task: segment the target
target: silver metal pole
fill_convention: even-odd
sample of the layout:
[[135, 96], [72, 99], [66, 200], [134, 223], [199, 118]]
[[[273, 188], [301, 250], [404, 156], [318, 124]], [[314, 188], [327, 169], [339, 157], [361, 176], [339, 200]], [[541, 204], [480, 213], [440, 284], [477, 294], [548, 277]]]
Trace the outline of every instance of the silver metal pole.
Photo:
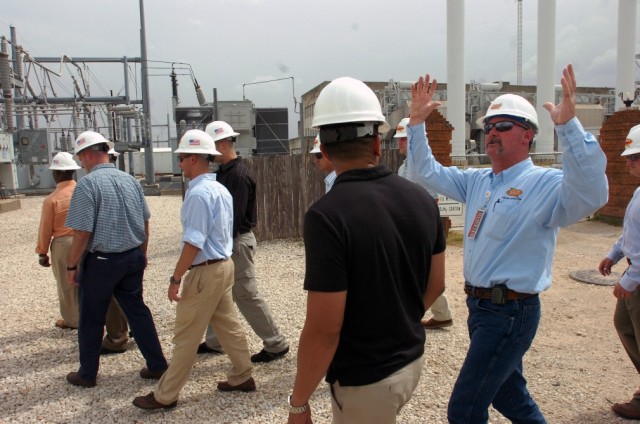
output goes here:
[[145, 147], [145, 171], [146, 183], [149, 185], [155, 184], [155, 180], [153, 158], [153, 152], [151, 132], [151, 119], [149, 94], [148, 65], [145, 30], [144, 7], [144, 0], [139, 0], [140, 16], [141, 27], [140, 31], [141, 53], [142, 65], [141, 67], [142, 83], [143, 112], [146, 118], [145, 123], [146, 131], [143, 132], [143, 144]]

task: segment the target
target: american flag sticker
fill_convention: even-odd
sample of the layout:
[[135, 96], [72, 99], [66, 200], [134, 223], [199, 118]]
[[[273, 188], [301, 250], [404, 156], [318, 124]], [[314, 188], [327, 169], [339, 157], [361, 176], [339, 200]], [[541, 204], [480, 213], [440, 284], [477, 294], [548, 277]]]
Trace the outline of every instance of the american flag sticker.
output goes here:
[[223, 132], [225, 130], [221, 127], [217, 128], [214, 131], [215, 134], [219, 134]]
[[188, 144], [190, 145], [188, 146], [199, 146], [200, 144], [200, 140], [198, 139], [190, 139]]
[[79, 146], [85, 143], [85, 138], [80, 138], [77, 142], [76, 144]]

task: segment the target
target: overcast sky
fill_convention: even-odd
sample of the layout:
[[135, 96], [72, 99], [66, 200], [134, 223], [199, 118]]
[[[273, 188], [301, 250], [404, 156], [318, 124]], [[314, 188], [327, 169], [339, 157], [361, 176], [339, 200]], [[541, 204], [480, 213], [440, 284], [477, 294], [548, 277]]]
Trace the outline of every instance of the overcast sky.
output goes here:
[[[145, 8], [148, 60], [189, 63], [209, 102], [216, 87], [219, 100], [241, 100], [244, 84], [293, 76], [292, 80], [245, 86], [245, 95], [259, 107], [293, 107], [293, 90], [297, 98], [323, 81], [347, 75], [367, 81], [412, 80], [427, 72], [446, 83], [446, 0], [321, 0], [145, 0]], [[138, 0], [22, 0], [4, 2], [0, 19], [0, 35], [10, 38], [10, 25], [16, 26], [18, 42], [33, 56], [108, 57], [140, 57]], [[561, 69], [568, 62], [574, 63], [579, 86], [616, 86], [617, 0], [558, 0], [556, 16], [556, 71], [559, 81]], [[516, 81], [517, 0], [468, 0], [465, 7], [466, 82]], [[536, 84], [537, 1], [523, 0], [523, 84]], [[171, 108], [171, 91], [168, 65], [157, 64], [165, 69], [151, 69], [150, 96], [155, 123], [165, 123]], [[123, 92], [122, 66], [90, 65], [96, 80], [90, 82], [92, 96]], [[181, 106], [197, 105], [192, 83], [188, 76], [179, 76]], [[290, 137], [295, 136], [298, 116], [290, 112]], [[636, 25], [635, 52], [640, 52], [640, 24]], [[53, 70], [60, 71], [59, 65], [52, 65]], [[71, 93], [59, 92], [60, 97]]]

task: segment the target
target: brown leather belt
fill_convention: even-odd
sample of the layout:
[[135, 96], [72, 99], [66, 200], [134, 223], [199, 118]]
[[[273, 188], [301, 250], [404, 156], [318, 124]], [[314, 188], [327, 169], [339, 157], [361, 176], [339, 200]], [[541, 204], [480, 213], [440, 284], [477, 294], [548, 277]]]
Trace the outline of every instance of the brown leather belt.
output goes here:
[[205, 261], [197, 264], [191, 265], [189, 269], [191, 269], [197, 267], [204, 266], [220, 262], [226, 259], [222, 258], [219, 258], [221, 259], [214, 259]]
[[514, 291], [505, 287], [484, 288], [476, 287], [469, 285], [465, 285], [464, 291], [468, 296], [476, 298], [485, 299], [492, 299], [490, 300], [496, 299], [494, 291], [497, 290], [501, 290], [507, 295], [503, 297], [508, 301], [524, 299], [538, 295], [534, 293], [522, 293]]

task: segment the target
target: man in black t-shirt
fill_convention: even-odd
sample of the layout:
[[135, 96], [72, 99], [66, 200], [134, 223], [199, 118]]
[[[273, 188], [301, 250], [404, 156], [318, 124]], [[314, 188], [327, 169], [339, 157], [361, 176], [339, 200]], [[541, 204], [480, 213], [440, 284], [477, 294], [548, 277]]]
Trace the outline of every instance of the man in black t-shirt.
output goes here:
[[394, 423], [397, 414], [410, 398], [418, 383], [422, 369], [425, 336], [421, 321], [424, 312], [444, 290], [444, 260], [445, 238], [437, 205], [424, 189], [378, 165], [381, 146], [380, 133], [388, 129], [377, 96], [361, 81], [346, 77], [333, 81], [322, 90], [315, 104], [313, 126], [320, 129], [321, 150], [332, 162], [338, 175], [332, 190], [310, 207], [305, 216], [304, 233], [306, 256], [306, 273], [304, 287], [308, 291], [307, 314], [299, 345], [297, 374], [292, 394], [289, 398], [289, 423], [306, 423], [312, 419], [308, 400], [324, 375], [331, 387], [333, 423]]

